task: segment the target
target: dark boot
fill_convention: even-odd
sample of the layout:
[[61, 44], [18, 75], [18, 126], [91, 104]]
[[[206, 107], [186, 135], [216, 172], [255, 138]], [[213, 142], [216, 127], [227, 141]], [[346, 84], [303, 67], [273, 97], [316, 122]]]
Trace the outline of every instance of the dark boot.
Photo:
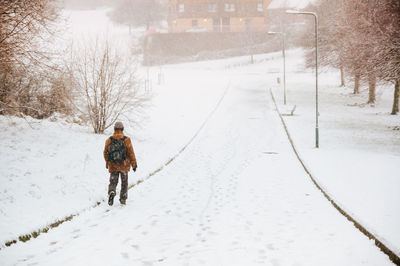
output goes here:
[[111, 207], [113, 204], [114, 199], [115, 195], [115, 192], [113, 191], [111, 191], [109, 195], [108, 203]]

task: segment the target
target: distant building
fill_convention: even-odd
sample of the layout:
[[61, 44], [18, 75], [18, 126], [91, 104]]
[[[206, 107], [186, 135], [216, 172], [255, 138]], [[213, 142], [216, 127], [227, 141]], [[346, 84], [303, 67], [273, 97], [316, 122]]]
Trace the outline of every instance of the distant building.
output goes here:
[[266, 25], [268, 24], [266, 20], [266, 10], [272, 0], [169, 0], [168, 5], [168, 28], [169, 32], [257, 32], [266, 31]]
[[314, 0], [272, 0], [269, 7], [271, 9], [299, 9], [297, 10], [303, 9], [310, 5], [311, 4], [313, 4], [318, 1]]
[[272, 0], [269, 5], [266, 11], [266, 21], [268, 22], [268, 26], [271, 30], [275, 31], [279, 31], [283, 30], [282, 24], [290, 25], [296, 23], [302, 23], [304, 24], [307, 18], [303, 16], [295, 15], [287, 15], [285, 10], [292, 9], [299, 10], [303, 10], [308, 8], [317, 2], [317, 0]]

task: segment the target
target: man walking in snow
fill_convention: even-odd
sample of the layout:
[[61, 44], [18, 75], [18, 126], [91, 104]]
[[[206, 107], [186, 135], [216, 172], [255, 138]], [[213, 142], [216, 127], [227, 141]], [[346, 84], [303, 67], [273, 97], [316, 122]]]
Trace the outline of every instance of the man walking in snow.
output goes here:
[[106, 162], [106, 167], [109, 171], [110, 175], [110, 181], [108, 189], [108, 193], [109, 197], [108, 202], [109, 206], [113, 205], [113, 201], [116, 194], [116, 188], [118, 184], [119, 175], [121, 176], [121, 180], [120, 203], [124, 205], [126, 204], [127, 195], [128, 191], [128, 173], [132, 165], [132, 170], [136, 172], [137, 164], [132, 144], [130, 138], [124, 135], [123, 131], [124, 129], [122, 122], [116, 122], [114, 126], [114, 133], [111, 137], [106, 140], [104, 151], [104, 158]]

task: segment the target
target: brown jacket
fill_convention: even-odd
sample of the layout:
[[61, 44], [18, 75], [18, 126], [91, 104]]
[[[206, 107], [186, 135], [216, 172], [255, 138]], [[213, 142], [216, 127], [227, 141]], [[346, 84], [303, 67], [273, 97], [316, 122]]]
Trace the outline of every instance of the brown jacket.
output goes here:
[[[129, 172], [131, 165], [134, 170], [136, 170], [137, 164], [135, 155], [131, 141], [129, 137], [126, 137], [124, 141], [125, 150], [126, 154], [126, 159], [125, 161], [121, 163], [117, 163], [109, 162], [108, 160], [108, 156], [109, 146], [111, 142], [111, 140], [109, 137], [106, 141], [104, 151], [104, 158], [106, 162], [106, 169], [107, 167], [110, 173], [115, 172]], [[124, 136], [123, 131], [119, 130], [115, 130], [113, 137], [114, 138], [118, 140], [122, 138]]]

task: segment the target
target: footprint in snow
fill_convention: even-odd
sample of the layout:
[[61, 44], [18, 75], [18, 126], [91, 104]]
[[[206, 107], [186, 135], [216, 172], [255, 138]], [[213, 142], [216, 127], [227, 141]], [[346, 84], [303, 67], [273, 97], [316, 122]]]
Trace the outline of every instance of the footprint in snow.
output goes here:
[[270, 250], [275, 250], [275, 248], [273, 244], [271, 242], [269, 245], [268, 243], [266, 247]]
[[129, 245], [136, 250], [140, 250], [140, 247], [137, 245]]
[[265, 254], [267, 252], [263, 249], [261, 249], [257, 251], [259, 252], [257, 253], [261, 254]]
[[125, 244], [133, 239], [131, 238], [125, 238], [127, 239], [123, 240], [123, 244]]
[[271, 259], [270, 261], [273, 266], [279, 266], [280, 264], [278, 260], [276, 259]]

